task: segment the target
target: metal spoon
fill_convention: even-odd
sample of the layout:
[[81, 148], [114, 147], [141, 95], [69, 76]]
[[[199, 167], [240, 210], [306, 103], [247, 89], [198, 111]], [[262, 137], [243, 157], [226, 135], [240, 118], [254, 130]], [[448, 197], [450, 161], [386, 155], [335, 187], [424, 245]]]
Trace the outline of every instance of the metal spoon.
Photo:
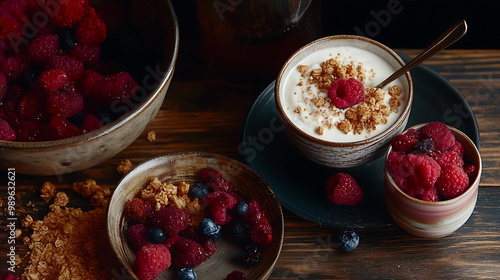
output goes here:
[[420, 54], [413, 59], [407, 64], [394, 73], [377, 86], [377, 88], [382, 88], [397, 78], [432, 56], [443, 49], [449, 46], [461, 38], [466, 33], [467, 29], [467, 25], [464, 19], [454, 25], [443, 34], [429, 46]]

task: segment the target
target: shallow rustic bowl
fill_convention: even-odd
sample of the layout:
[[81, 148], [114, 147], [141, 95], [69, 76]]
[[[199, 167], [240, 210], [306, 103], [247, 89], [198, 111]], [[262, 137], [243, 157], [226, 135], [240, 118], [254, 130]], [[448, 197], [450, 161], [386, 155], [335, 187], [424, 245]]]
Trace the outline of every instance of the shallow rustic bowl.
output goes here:
[[[449, 127], [455, 137], [462, 145], [464, 149], [464, 157], [467, 157], [471, 163], [478, 167], [478, 175], [470, 184], [470, 186], [466, 192], [456, 198], [452, 199], [435, 202], [429, 202], [414, 198], [402, 191], [395, 183], [386, 167], [385, 172], [384, 194], [386, 206], [395, 223], [408, 232], [417, 236], [434, 238], [446, 236], [454, 232], [462, 226], [470, 217], [475, 207], [477, 199], [479, 186], [482, 170], [482, 164], [480, 154], [473, 142], [462, 132], [452, 127]], [[426, 123], [411, 127], [414, 129], [419, 129], [426, 125]], [[391, 146], [386, 153], [386, 160], [392, 149]]]
[[160, 53], [155, 60], [156, 65], [147, 66], [146, 69], [134, 69], [145, 73], [142, 80], [136, 79], [141, 88], [140, 92], [148, 95], [130, 110], [123, 106], [117, 109], [128, 111], [115, 121], [97, 130], [75, 137], [55, 141], [33, 142], [16, 142], [0, 141], [0, 165], [2, 169], [13, 168], [20, 173], [34, 175], [57, 175], [85, 169], [104, 162], [117, 154], [131, 144], [141, 133], [158, 112], [162, 104], [173, 75], [179, 44], [179, 33], [177, 19], [171, 3], [167, 0], [160, 1], [129, 1], [132, 23], [136, 29], [140, 31], [146, 41], [147, 48], [150, 53]]
[[[239, 196], [246, 201], [253, 199], [260, 202], [273, 229], [273, 241], [264, 248], [261, 261], [253, 266], [242, 266], [235, 260], [239, 251], [238, 246], [224, 237], [217, 242], [218, 249], [210, 258], [195, 268], [199, 279], [222, 279], [233, 270], [238, 269], [245, 271], [249, 279], [268, 279], [276, 263], [282, 247], [284, 232], [284, 223], [282, 209], [274, 193], [263, 179], [254, 171], [240, 162], [223, 156], [207, 153], [188, 152], [186, 153], [175, 153], [157, 157], [142, 163], [129, 172], [120, 182], [116, 188], [109, 204], [107, 219], [107, 230], [112, 249], [129, 274], [137, 278], [133, 272], [133, 263], [135, 259], [135, 254], [129, 246], [126, 237], [126, 224], [123, 214], [124, 204], [137, 195], [141, 189], [147, 186], [150, 178], [157, 177], [164, 182], [170, 182], [174, 184], [184, 181], [190, 183], [201, 182], [199, 173], [202, 168], [215, 168], [223, 173], [224, 178], [232, 182]], [[174, 267], [165, 271], [158, 279], [176, 279]]]
[[297, 67], [301, 60], [316, 51], [330, 47], [347, 46], [355, 47], [369, 51], [376, 54], [388, 62], [393, 68], [398, 69], [404, 65], [403, 60], [392, 50], [380, 43], [364, 37], [349, 35], [340, 35], [321, 38], [306, 45], [294, 53], [286, 62], [282, 68], [276, 81], [275, 92], [275, 99], [280, 117], [284, 126], [286, 134], [292, 144], [306, 157], [322, 165], [337, 168], [348, 168], [362, 165], [376, 159], [384, 153], [393, 137], [402, 132], [408, 120], [413, 99], [413, 84], [409, 72], [402, 76], [404, 98], [401, 102], [406, 105], [400, 109], [404, 111], [394, 123], [394, 124], [381, 133], [363, 140], [354, 142], [337, 142], [333, 140], [326, 140], [315, 137], [303, 131], [290, 120], [283, 107], [285, 80], [291, 71]]

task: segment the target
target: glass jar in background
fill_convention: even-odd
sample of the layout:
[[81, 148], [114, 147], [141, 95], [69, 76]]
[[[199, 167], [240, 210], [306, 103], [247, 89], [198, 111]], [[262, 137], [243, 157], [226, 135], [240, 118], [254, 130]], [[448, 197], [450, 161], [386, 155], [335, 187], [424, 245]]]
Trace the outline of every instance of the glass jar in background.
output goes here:
[[201, 33], [202, 50], [208, 67], [219, 76], [237, 85], [249, 87], [265, 86], [276, 78], [281, 67], [288, 57], [305, 44], [321, 36], [321, 22], [320, 1], [314, 0], [197, 0], [197, 10]]

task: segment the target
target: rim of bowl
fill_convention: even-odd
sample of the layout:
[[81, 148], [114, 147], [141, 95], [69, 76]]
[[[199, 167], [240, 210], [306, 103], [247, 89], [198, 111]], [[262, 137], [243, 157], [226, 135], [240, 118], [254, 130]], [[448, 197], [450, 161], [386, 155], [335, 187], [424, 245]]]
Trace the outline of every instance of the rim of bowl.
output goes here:
[[[478, 172], [473, 182], [469, 182], [470, 185], [466, 191], [460, 195], [454, 198], [435, 202], [421, 200], [413, 197], [409, 195], [400, 189], [394, 181], [389, 171], [385, 167], [384, 170], [385, 177], [389, 179], [389, 183], [401, 194], [408, 199], [412, 201], [420, 204], [429, 205], [444, 205], [453, 203], [457, 200], [469, 193], [474, 191], [475, 187], [471, 186], [477, 185], [478, 187], [482, 171], [482, 162], [480, 154], [477, 148], [470, 138], [466, 134], [459, 130], [453, 127], [447, 125], [450, 130], [454, 133], [458, 134], [466, 140], [467, 144], [473, 148], [474, 156], [479, 160], [478, 168]], [[405, 130], [403, 133], [406, 133], [410, 129], [420, 129], [429, 123], [422, 123], [413, 126]], [[392, 146], [389, 147], [384, 158], [384, 167], [389, 155], [392, 150]]]
[[356, 35], [335, 35], [321, 38], [313, 41], [305, 45], [296, 51], [289, 57], [280, 70], [276, 83], [274, 92], [275, 100], [279, 112], [282, 116], [282, 119], [286, 121], [288, 125], [292, 127], [294, 131], [298, 132], [301, 136], [311, 141], [327, 146], [344, 147], [368, 144], [374, 141], [378, 141], [390, 134], [403, 124], [405, 120], [409, 115], [412, 106], [414, 90], [413, 83], [410, 72], [405, 73], [409, 86], [409, 94], [408, 101], [402, 113], [396, 121], [388, 128], [379, 134], [362, 140], [350, 142], [335, 142], [317, 138], [303, 131], [292, 122], [284, 111], [281, 103], [279, 91], [284, 72], [287, 68], [291, 66], [291, 60], [302, 51], [307, 48], [320, 42], [333, 40], [344, 39], [364, 41], [374, 45], [388, 52], [401, 66], [405, 65], [404, 61], [392, 49], [381, 43], [372, 39]]
[[167, 0], [170, 12], [169, 14], [172, 18], [174, 35], [174, 46], [172, 50], [172, 57], [164, 76], [159, 83], [157, 88], [147, 94], [146, 98], [136, 105], [126, 113], [114, 121], [96, 130], [73, 137], [63, 139], [47, 141], [27, 142], [8, 141], [0, 140], [0, 149], [27, 150], [52, 150], [64, 147], [69, 147], [79, 145], [83, 143], [93, 141], [118, 129], [130, 120], [134, 118], [148, 107], [157, 99], [160, 92], [167, 86], [170, 79], [172, 78], [178, 54], [179, 46], [179, 29], [178, 20], [171, 2]]
[[[269, 277], [275, 267], [281, 253], [284, 240], [284, 234], [285, 230], [284, 225], [284, 216], [282, 207], [276, 195], [264, 178], [258, 173], [247, 165], [239, 161], [219, 154], [206, 152], [191, 151], [189, 152], [174, 152], [146, 159], [135, 166], [125, 175], [121, 178], [112, 194], [106, 210], [106, 235], [109, 241], [112, 235], [109, 220], [111, 214], [110, 207], [115, 196], [114, 195], [122, 186], [123, 188], [122, 182], [126, 180], [127, 177], [134, 176], [137, 171], [142, 168], [142, 166], [152, 161], [157, 161], [163, 158], [169, 158], [183, 156], [210, 158], [216, 159], [219, 158], [224, 159], [250, 173], [261, 181], [265, 187], [265, 193], [269, 195], [271, 199], [274, 203], [277, 209], [277, 215], [279, 220], [280, 228], [279, 242], [278, 251], [276, 252], [277, 256], [266, 271], [263, 271], [263, 277]], [[109, 244], [119, 262], [123, 264], [123, 260], [115, 247], [116, 246]], [[132, 268], [127, 268], [128, 272], [135, 276]], [[124, 213], [120, 213], [121, 218]]]

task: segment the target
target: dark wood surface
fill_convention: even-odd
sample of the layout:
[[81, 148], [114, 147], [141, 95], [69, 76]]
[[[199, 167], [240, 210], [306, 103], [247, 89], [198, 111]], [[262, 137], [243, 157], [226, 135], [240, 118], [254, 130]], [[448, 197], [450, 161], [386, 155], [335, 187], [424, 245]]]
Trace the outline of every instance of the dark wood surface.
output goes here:
[[[298, 217], [285, 209], [285, 239], [280, 257], [270, 279], [419, 279], [497, 279], [500, 275], [500, 128], [500, 50], [446, 50], [424, 63], [455, 85], [468, 100], [477, 119], [480, 132], [481, 152], [484, 166], [477, 205], [472, 216], [464, 226], [449, 236], [437, 239], [429, 239], [412, 236], [396, 226], [366, 230], [359, 230], [360, 244], [353, 252], [345, 253], [332, 248], [332, 239], [341, 231], [323, 227]], [[136, 141], [128, 148], [107, 162], [88, 170], [58, 177], [35, 177], [16, 174], [17, 192], [21, 194], [17, 203], [18, 217], [30, 213], [41, 219], [49, 206], [39, 198], [37, 191], [45, 180], [52, 181], [62, 188], [69, 188], [71, 183], [91, 178], [102, 184], [112, 186], [118, 182], [120, 177], [115, 168], [121, 160], [129, 159], [135, 164], [154, 156], [177, 151], [203, 151], [217, 153], [242, 161], [245, 157], [237, 150], [243, 139], [243, 127], [248, 111], [262, 89], [243, 89], [235, 87], [215, 78], [202, 69], [193, 69], [193, 75], [187, 75], [190, 65], [181, 65], [174, 78], [161, 111]], [[3, 200], [0, 234], [5, 238], [6, 170], [1, 170], [0, 196]], [[2, 243], [0, 259], [1, 272], [6, 266], [6, 249]], [[153, 129], [157, 134], [157, 141], [153, 143], [146, 140], [146, 134]], [[398, 50], [413, 58], [419, 50]], [[26, 247], [20, 246], [18, 252], [22, 257], [26, 251]], [[78, 196], [69, 196], [73, 203], [78, 203]], [[30, 200], [36, 207], [26, 206]]]

